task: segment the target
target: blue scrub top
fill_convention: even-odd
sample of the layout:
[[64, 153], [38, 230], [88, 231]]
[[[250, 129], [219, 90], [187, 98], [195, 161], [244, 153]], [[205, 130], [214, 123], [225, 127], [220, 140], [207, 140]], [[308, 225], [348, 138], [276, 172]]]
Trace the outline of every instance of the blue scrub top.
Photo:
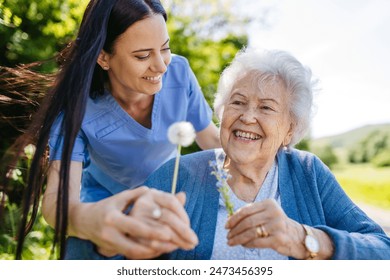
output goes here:
[[[128, 113], [124, 111], [108, 91], [102, 96], [93, 99], [89, 98], [84, 118], [74, 146], [71, 160], [83, 162], [84, 169], [82, 177], [81, 194], [81, 201], [92, 202], [102, 199], [124, 190], [133, 188], [142, 184], [151, 173], [176, 154], [176, 146], [170, 143], [167, 137], [167, 130], [172, 123], [180, 121], [187, 121], [192, 123], [196, 131], [200, 131], [206, 128], [211, 122], [212, 112], [204, 97], [194, 74], [185, 58], [177, 55], [172, 55], [172, 60], [162, 80], [162, 89], [155, 96], [152, 113], [152, 128], [146, 128], [133, 119]], [[50, 160], [60, 160], [63, 146], [61, 127], [62, 119], [60, 115], [52, 127], [49, 141], [50, 153]]]

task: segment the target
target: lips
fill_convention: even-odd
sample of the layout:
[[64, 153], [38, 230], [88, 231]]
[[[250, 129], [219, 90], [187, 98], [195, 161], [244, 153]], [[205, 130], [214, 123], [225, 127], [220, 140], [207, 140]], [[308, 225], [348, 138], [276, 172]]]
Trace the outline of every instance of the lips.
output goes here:
[[252, 132], [248, 132], [240, 130], [236, 130], [232, 132], [234, 133], [234, 135], [239, 138], [246, 140], [258, 140], [262, 137], [260, 135]]

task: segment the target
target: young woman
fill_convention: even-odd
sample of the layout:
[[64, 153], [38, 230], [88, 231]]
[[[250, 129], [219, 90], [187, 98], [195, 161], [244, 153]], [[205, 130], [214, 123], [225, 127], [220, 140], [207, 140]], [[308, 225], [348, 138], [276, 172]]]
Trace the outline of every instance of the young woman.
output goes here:
[[[189, 220], [183, 208], [185, 197], [181, 194], [174, 196], [144, 187], [132, 190], [142, 184], [149, 174], [175, 155], [176, 147], [167, 140], [167, 129], [173, 122], [188, 121], [192, 123], [197, 133], [196, 143], [203, 149], [213, 148], [219, 146], [217, 129], [211, 120], [212, 112], [204, 98], [194, 75], [185, 58], [171, 54], [169, 47], [169, 37], [165, 23], [167, 16], [160, 2], [155, 0], [91, 0], [87, 7], [76, 39], [63, 54], [64, 62], [48, 95], [44, 101], [30, 131], [36, 145], [36, 152], [32, 163], [23, 213], [17, 257], [21, 256], [24, 232], [30, 210], [36, 213], [42, 188], [46, 165], [44, 157], [49, 142], [50, 152], [47, 185], [43, 199], [42, 211], [46, 221], [56, 229], [56, 237], [61, 245], [61, 258], [65, 257], [65, 239], [67, 234], [78, 238], [92, 240], [99, 252], [107, 256], [118, 254], [131, 258], [152, 258], [177, 248], [190, 249], [197, 244], [196, 236], [189, 226]], [[77, 258], [77, 245], [72, 246], [70, 241], [68, 258]]]

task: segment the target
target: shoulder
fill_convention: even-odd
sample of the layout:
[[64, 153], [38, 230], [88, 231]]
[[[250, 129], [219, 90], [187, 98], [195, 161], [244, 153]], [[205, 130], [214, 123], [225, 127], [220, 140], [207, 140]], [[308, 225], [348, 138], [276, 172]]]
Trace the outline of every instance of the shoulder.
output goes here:
[[[186, 173], [196, 173], [202, 170], [207, 170], [209, 167], [209, 161], [215, 159], [215, 152], [214, 148], [209, 150], [199, 151], [181, 156], [179, 165], [181, 174]], [[172, 175], [172, 170], [174, 169], [176, 158], [172, 158], [157, 169], [151, 176], [160, 176], [163, 174], [167, 174]]]
[[105, 93], [105, 94], [94, 98], [88, 97], [86, 109], [83, 121], [83, 124], [86, 124], [97, 119], [104, 119], [104, 116], [111, 113], [114, 109], [115, 106], [114, 106], [112, 98], [110, 98], [110, 93], [106, 92]]
[[336, 181], [335, 177], [329, 168], [323, 163], [319, 157], [312, 153], [307, 151], [303, 151], [292, 148], [286, 151], [280, 151], [278, 154], [278, 165], [280, 172], [279, 174], [284, 174], [281, 176], [293, 176], [302, 182], [309, 182], [309, 185], [313, 183], [317, 184], [321, 182], [322, 185], [327, 182], [332, 182]]
[[213, 149], [209, 149], [211, 150], [206, 150], [193, 153], [185, 155], [183, 155], [181, 161], [183, 165], [193, 164], [195, 162], [203, 163], [213, 159], [215, 158], [215, 150]]
[[307, 166], [311, 166], [315, 165], [322, 164], [321, 160], [314, 154], [310, 152], [296, 149], [294, 148], [290, 148], [289, 150], [285, 151], [280, 151], [278, 154], [279, 157], [285, 157], [286, 159], [294, 164], [298, 164], [299, 163], [302, 165]]
[[[214, 150], [206, 150], [184, 155], [180, 157], [178, 185], [182, 185], [186, 182], [193, 181], [197, 181], [200, 177], [205, 179], [208, 177], [204, 175], [209, 173], [209, 166], [208, 161], [214, 158]], [[149, 176], [145, 182], [145, 185], [165, 191], [169, 191], [171, 185], [172, 177], [176, 159], [172, 158], [161, 166]], [[184, 184], [187, 185], [193, 185], [191, 184]]]
[[329, 168], [322, 162], [320, 158], [311, 152], [299, 150], [294, 148], [291, 148], [286, 151], [283, 150], [278, 153], [278, 158], [279, 164], [283, 166], [287, 164], [288, 166], [292, 167], [295, 172], [300, 170], [310, 176], [315, 176], [321, 173], [330, 173]]
[[[196, 173], [202, 170], [209, 169], [209, 161], [215, 159], [215, 150], [213, 149], [208, 150], [200, 151], [184, 155], [180, 157], [180, 171], [183, 173]], [[167, 170], [170, 174], [173, 169], [175, 164], [175, 158], [172, 158], [160, 167], [158, 171], [166, 172]]]
[[187, 59], [183, 56], [175, 54], [172, 54], [172, 57], [170, 65], [176, 67], [183, 67], [187, 68], [189, 67], [189, 63]]
[[191, 77], [190, 72], [190, 66], [187, 59], [185, 57], [173, 54], [172, 57], [171, 63], [170, 63], [166, 72], [163, 79], [164, 79], [163, 84], [164, 86], [173, 87], [185, 87], [187, 86], [189, 82]]

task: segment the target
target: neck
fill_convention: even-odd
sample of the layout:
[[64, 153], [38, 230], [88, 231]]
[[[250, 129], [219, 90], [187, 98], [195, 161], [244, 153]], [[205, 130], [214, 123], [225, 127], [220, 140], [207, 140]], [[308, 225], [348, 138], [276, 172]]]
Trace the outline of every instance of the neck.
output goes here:
[[120, 106], [136, 121], [145, 127], [151, 128], [152, 124], [151, 118], [154, 100], [154, 95], [139, 94], [135, 95], [136, 94], [130, 94], [126, 96], [118, 96], [113, 93], [113, 96]]
[[274, 159], [256, 165], [250, 164], [244, 164], [234, 163], [227, 158], [226, 159], [225, 164], [225, 168], [229, 170], [229, 172], [232, 176], [228, 183], [235, 195], [242, 200], [248, 202], [253, 202], [261, 188], [262, 185], [267, 175], [273, 164]]

